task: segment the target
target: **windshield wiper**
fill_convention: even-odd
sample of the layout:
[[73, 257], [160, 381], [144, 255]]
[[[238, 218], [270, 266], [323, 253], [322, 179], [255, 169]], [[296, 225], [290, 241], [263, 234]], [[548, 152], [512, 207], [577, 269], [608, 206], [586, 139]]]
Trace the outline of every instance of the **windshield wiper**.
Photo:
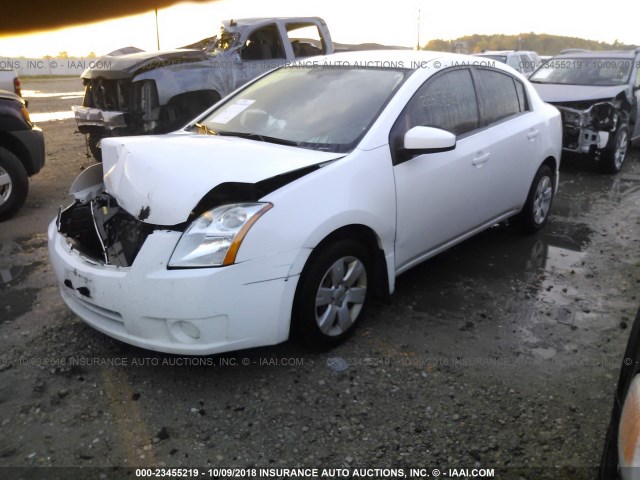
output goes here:
[[254, 133], [243, 132], [223, 131], [220, 131], [213, 133], [222, 136], [235, 136], [248, 139], [271, 143], [284, 145], [291, 146], [299, 146], [298, 142]]

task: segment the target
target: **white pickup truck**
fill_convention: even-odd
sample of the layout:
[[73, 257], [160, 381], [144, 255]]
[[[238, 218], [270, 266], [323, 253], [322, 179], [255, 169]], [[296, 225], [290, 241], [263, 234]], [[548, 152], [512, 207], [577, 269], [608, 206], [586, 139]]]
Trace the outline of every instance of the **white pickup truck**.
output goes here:
[[9, 91], [21, 96], [21, 89], [20, 82], [18, 78], [17, 73], [13, 70], [0, 69], [0, 90]]
[[218, 35], [180, 49], [158, 52], [145, 52], [130, 46], [96, 59], [94, 68], [87, 69], [82, 75], [85, 91], [83, 106], [72, 106], [80, 132], [88, 135], [89, 146], [95, 158], [100, 159], [99, 140], [107, 136], [133, 135], [163, 133], [180, 128], [199, 113], [250, 80], [278, 66], [306, 57], [333, 53], [334, 48], [326, 23], [318, 17], [280, 17], [274, 18], [233, 19], [223, 22]]

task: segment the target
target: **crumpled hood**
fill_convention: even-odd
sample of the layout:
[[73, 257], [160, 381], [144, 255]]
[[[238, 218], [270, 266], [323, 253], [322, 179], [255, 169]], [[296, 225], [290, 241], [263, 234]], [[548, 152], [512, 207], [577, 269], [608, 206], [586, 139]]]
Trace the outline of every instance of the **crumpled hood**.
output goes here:
[[536, 89], [542, 100], [548, 103], [560, 103], [584, 101], [610, 99], [612, 99], [625, 90], [626, 85], [614, 86], [589, 86], [573, 85], [545, 84], [533, 83], [534, 88]]
[[129, 213], [144, 222], [157, 225], [170, 226], [185, 222], [196, 205], [211, 189], [224, 182], [254, 183], [278, 175], [339, 158], [344, 154], [322, 152], [231, 137], [223, 137], [207, 135], [175, 133], [176, 134], [133, 137], [116, 137], [106, 138], [101, 141], [105, 190]]
[[108, 55], [100, 57], [93, 62], [97, 68], [87, 69], [82, 73], [81, 77], [90, 79], [100, 77], [112, 79], [129, 78], [142, 70], [151, 70], [179, 63], [204, 61], [208, 59], [207, 54], [201, 50], [178, 49], [159, 52], [140, 52], [114, 56]]

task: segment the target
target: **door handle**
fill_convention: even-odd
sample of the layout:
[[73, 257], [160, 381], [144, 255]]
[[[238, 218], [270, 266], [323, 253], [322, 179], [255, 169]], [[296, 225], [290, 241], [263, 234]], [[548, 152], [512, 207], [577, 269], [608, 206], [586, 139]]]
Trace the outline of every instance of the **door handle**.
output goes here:
[[533, 141], [539, 134], [541, 132], [537, 129], [532, 129], [527, 135], [527, 137], [528, 139]]
[[478, 166], [484, 163], [489, 159], [491, 154], [489, 153], [485, 153], [483, 154], [479, 154], [474, 157], [472, 161], [473, 166]]

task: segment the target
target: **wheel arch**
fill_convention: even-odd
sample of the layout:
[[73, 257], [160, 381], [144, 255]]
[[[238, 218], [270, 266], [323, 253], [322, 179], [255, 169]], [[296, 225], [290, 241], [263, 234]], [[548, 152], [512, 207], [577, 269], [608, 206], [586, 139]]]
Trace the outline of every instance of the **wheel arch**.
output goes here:
[[209, 108], [220, 100], [221, 96], [218, 91], [211, 89], [203, 89], [179, 93], [170, 98], [167, 103], [161, 106], [161, 113], [159, 131], [170, 131], [183, 126], [187, 122], [193, 119]]
[[361, 224], [349, 224], [338, 228], [324, 237], [316, 245], [305, 263], [305, 267], [326, 245], [345, 239], [355, 240], [365, 245], [371, 254], [373, 274], [374, 278], [373, 285], [373, 292], [378, 298], [388, 299], [392, 291], [392, 284], [389, 277], [389, 270], [381, 239], [371, 227]]
[[558, 161], [553, 156], [549, 156], [540, 164], [542, 165], [540, 166], [545, 165], [549, 166], [554, 174], [554, 176], [556, 175], [558, 171], [559, 165]]
[[23, 165], [29, 176], [35, 174], [33, 162], [28, 149], [18, 140], [15, 137], [0, 131], [0, 146], [8, 150], [16, 156]]
[[221, 99], [220, 93], [214, 89], [200, 89], [202, 90], [197, 90], [180, 93], [172, 97], [167, 101], [167, 105], [179, 105], [183, 106], [185, 105], [189, 106], [189, 103], [193, 101], [208, 103], [208, 105], [200, 111], [203, 111], [208, 108]]

